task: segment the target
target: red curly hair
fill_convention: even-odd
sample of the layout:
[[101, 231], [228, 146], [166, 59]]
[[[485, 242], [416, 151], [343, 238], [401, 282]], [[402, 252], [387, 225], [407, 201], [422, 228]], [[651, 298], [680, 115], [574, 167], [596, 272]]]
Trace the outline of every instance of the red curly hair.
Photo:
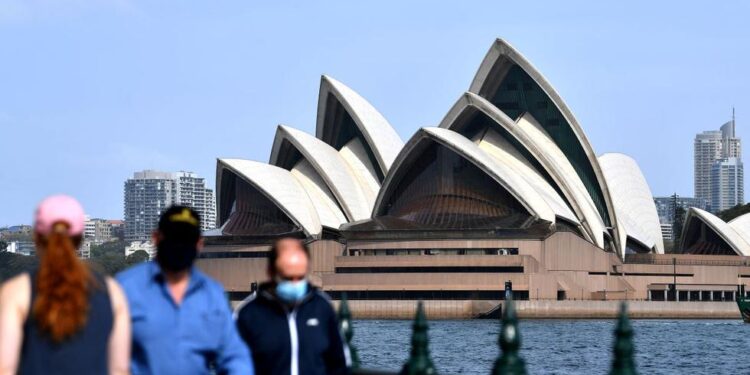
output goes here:
[[81, 242], [81, 236], [68, 236], [68, 225], [64, 223], [58, 223], [53, 226], [53, 231], [47, 236], [37, 235], [36, 240], [40, 255], [40, 262], [36, 282], [36, 297], [33, 307], [33, 315], [41, 330], [49, 334], [53, 341], [58, 342], [65, 340], [81, 330], [87, 321], [89, 306], [89, 293], [92, 279], [90, 270], [87, 265], [78, 259], [75, 251]]

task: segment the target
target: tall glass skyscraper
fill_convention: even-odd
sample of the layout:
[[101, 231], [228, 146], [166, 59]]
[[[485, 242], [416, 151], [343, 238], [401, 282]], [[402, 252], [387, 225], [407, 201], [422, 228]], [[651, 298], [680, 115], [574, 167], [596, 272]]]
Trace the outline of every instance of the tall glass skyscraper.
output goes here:
[[[710, 211], [715, 213], [738, 204], [744, 203], [744, 197], [742, 193], [744, 189], [744, 181], [742, 175], [741, 146], [741, 140], [737, 137], [735, 132], [736, 126], [733, 111], [732, 120], [722, 125], [718, 131], [707, 131], [697, 134], [694, 141], [694, 186], [695, 198], [705, 200]], [[713, 180], [715, 175], [718, 180]]]

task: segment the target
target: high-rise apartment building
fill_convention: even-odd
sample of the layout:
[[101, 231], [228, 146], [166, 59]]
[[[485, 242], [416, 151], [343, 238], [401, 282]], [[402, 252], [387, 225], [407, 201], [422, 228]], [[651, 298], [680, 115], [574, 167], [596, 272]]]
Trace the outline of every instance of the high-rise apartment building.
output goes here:
[[740, 159], [733, 157], [718, 160], [712, 167], [711, 181], [712, 183], [712, 208], [716, 213], [744, 203], [744, 188], [743, 183], [744, 179], [743, 164]]
[[[735, 199], [741, 199], [734, 204], [743, 204], [742, 196], [738, 192], [744, 189], [744, 181], [740, 176], [739, 180], [728, 177], [732, 175], [736, 176], [739, 168], [741, 176], [742, 165], [741, 158], [741, 140], [736, 135], [736, 125], [733, 111], [732, 120], [722, 125], [718, 131], [707, 131], [697, 134], [694, 141], [694, 187], [695, 197], [706, 201], [710, 212], [717, 212], [727, 208], [726, 203], [732, 199], [726, 198], [714, 203], [713, 198], [726, 197], [733, 190]], [[721, 174], [722, 178], [720, 181], [713, 181], [713, 175]]]
[[722, 153], [722, 131], [706, 131], [696, 135], [694, 143], [694, 193], [696, 198], [705, 200], [710, 208], [711, 200], [711, 169], [715, 161], [721, 159]]
[[95, 245], [99, 245], [103, 243], [115, 240], [118, 238], [117, 231], [117, 223], [120, 221], [112, 220], [108, 220], [97, 218], [91, 218], [87, 216], [85, 223], [84, 240], [90, 242]]
[[722, 158], [741, 158], [741, 144], [740, 139], [736, 137], [736, 129], [734, 117], [733, 113], [733, 119], [720, 127], [720, 130], [722, 134]]
[[670, 224], [661, 223], [660, 225], [661, 229], [662, 237], [664, 241], [672, 241], [674, 240], [673, 235], [673, 226], [674, 225]]
[[192, 207], [202, 216], [202, 230], [209, 230], [215, 228], [215, 202], [213, 191], [206, 188], [204, 179], [191, 172], [163, 172], [146, 170], [134, 173], [133, 178], [127, 180], [124, 185], [124, 203], [125, 225], [124, 235], [127, 241], [150, 241], [151, 233], [156, 228], [160, 214], [171, 205], [180, 204]]

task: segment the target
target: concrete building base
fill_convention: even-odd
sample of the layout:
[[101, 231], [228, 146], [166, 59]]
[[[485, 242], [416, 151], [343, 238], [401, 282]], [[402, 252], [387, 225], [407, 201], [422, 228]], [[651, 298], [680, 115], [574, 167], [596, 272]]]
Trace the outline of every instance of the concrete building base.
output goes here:
[[[631, 317], [637, 318], [716, 318], [739, 319], [739, 311], [734, 301], [738, 291], [750, 297], [750, 257], [701, 255], [631, 254], [624, 260], [613, 253], [605, 252], [571, 232], [557, 232], [543, 239], [389, 240], [317, 240], [309, 243], [311, 255], [311, 282], [337, 300], [347, 294], [355, 319], [412, 319], [418, 300], [423, 299], [430, 319], [472, 319], [493, 310], [504, 296], [505, 282], [510, 282], [518, 302], [518, 310], [520, 318], [614, 318], [621, 300], [628, 300]], [[243, 238], [221, 237], [208, 240], [197, 266], [222, 283], [231, 301], [238, 302], [251, 293], [253, 286], [266, 280], [268, 243], [242, 243]], [[511, 250], [510, 255], [497, 249]]]

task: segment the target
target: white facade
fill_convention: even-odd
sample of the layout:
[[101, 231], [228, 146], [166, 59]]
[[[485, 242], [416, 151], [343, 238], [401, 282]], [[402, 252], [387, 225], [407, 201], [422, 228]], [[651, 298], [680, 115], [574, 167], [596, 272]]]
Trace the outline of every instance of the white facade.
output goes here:
[[[556, 216], [563, 218], [572, 223], [582, 227], [586, 239], [590, 241], [594, 236], [589, 225], [583, 226], [578, 218], [580, 214], [572, 212], [578, 208], [574, 205], [573, 210], [568, 206], [565, 200], [556, 190], [559, 186], [552, 186], [542, 175], [548, 169], [538, 170], [531, 162], [540, 162], [539, 158], [534, 156], [534, 150], [529, 149], [517, 133], [516, 123], [485, 99], [471, 92], [467, 92], [457, 101], [440, 123], [440, 127], [460, 132], [464, 125], [462, 120], [467, 113], [473, 111], [478, 111], [493, 121], [496, 129], [491, 128], [482, 133], [472, 136], [473, 142], [495, 159], [495, 163], [506, 165], [510, 167], [536, 189], [541, 196], [555, 212]], [[499, 132], [509, 133], [513, 141], [524, 147], [521, 151]], [[529, 160], [524, 153], [532, 156], [534, 160]]]
[[528, 210], [529, 214], [537, 218], [555, 223], [555, 212], [531, 185], [507, 166], [496, 162], [485, 152], [472, 142], [459, 134], [450, 130], [441, 128], [421, 128], [407, 144], [393, 165], [394, 172], [389, 174], [382, 188], [375, 207], [374, 213], [382, 212], [393, 187], [391, 177], [396, 175], [398, 169], [408, 167], [405, 161], [412, 149], [418, 149], [420, 142], [435, 142], [450, 149], [471, 162], [490, 176]]
[[715, 161], [711, 168], [711, 207], [713, 212], [719, 212], [744, 203], [744, 173], [742, 161], [739, 158], [731, 157]]
[[324, 182], [324, 186], [319, 186], [320, 189], [326, 189], [331, 192], [339, 206], [343, 209], [348, 220], [353, 221], [365, 219], [370, 216], [375, 197], [371, 189], [363, 188], [362, 179], [357, 177], [356, 173], [336, 149], [307, 133], [285, 126], [278, 126], [270, 161], [272, 165], [281, 166], [280, 154], [285, 141], [303, 156], [290, 169], [294, 169], [301, 163], [308, 163], [320, 178], [315, 180]]
[[722, 135], [721, 131], [706, 131], [696, 135], [694, 142], [694, 192], [696, 198], [705, 200], [710, 208], [711, 206], [711, 169], [715, 161], [720, 160], [722, 153]]
[[[623, 229], [619, 228], [614, 207], [608, 187], [595, 153], [582, 128], [569, 108], [551, 84], [530, 62], [505, 40], [497, 39], [484, 58], [471, 84], [469, 91], [491, 101], [493, 95], [503, 90], [498, 79], [505, 76], [515, 68], [519, 69], [530, 79], [522, 85], [537, 86], [544, 97], [547, 108], [552, 107], [559, 113], [558, 124], [565, 125], [572, 136], [563, 144], [553, 137], [549, 139], [562, 151], [567, 160], [571, 154], [570, 150], [574, 145], [569, 142], [575, 142], [575, 146], [583, 155], [578, 154], [578, 160], [569, 163], [585, 189], [579, 193], [589, 195], [604, 230], [608, 222], [618, 252], [624, 255], [626, 234]], [[538, 124], [541, 119], [537, 119], [527, 111], [522, 111], [526, 123]], [[599, 246], [603, 246], [603, 238], [598, 229], [593, 229], [595, 243]], [[580, 206], [581, 210], [588, 211], [588, 207]], [[588, 205], [586, 201], [575, 199], [583, 204]], [[515, 87], [516, 91], [525, 87]], [[531, 105], [538, 107], [538, 102]], [[574, 200], [568, 197], [570, 203]], [[588, 223], [590, 218], [584, 219]]]
[[741, 148], [741, 140], [736, 135], [736, 124], [733, 113], [732, 120], [722, 125], [719, 130], [705, 131], [696, 135], [694, 142], [694, 183], [695, 197], [706, 201], [710, 211], [716, 213], [738, 204], [744, 203], [743, 195], [744, 185], [744, 179], [742, 175]]
[[205, 179], [191, 172], [163, 172], [147, 170], [140, 172], [136, 172], [133, 177], [127, 180], [124, 185], [124, 209], [125, 225], [124, 236], [127, 241], [147, 241], [156, 228], [160, 214], [171, 206], [177, 204], [190, 206], [200, 214], [202, 221], [202, 230], [206, 231], [215, 228], [216, 222], [216, 205], [213, 192], [205, 187]]
[[[403, 146], [403, 142], [386, 118], [366, 100], [349, 87], [329, 76], [322, 75], [319, 94], [316, 135], [320, 139], [330, 144], [332, 139], [326, 139], [329, 133], [327, 127], [331, 124], [327, 120], [336, 115], [331, 109], [330, 99], [338, 102], [352, 119], [363, 139], [359, 140], [371, 149], [376, 159], [376, 163], [382, 175], [385, 175]], [[371, 164], [361, 155], [362, 163]]]
[[[301, 183], [287, 170], [267, 164], [248, 160], [234, 159], [219, 159], [217, 167], [217, 185], [221, 186], [224, 170], [228, 170], [252, 186], [274, 203], [295, 223], [309, 236], [314, 237], [320, 235], [322, 227], [316, 208]], [[219, 195], [219, 200], [223, 199]]]
[[149, 259], [153, 259], [156, 254], [156, 248], [151, 241], [132, 241], [125, 249], [125, 256], [126, 258], [134, 253], [138, 251], [144, 251], [149, 254]]
[[750, 213], [747, 213], [732, 220], [727, 224], [733, 229], [749, 243], [750, 243]]
[[[686, 240], [692, 233], [687, 233], [690, 229], [693, 221], [698, 221], [703, 224], [714, 234], [721, 238], [737, 255], [746, 256], [750, 256], [750, 238], [746, 238], [744, 231], [738, 231], [731, 225], [725, 222], [718, 217], [706, 211], [695, 208], [689, 208], [683, 231], [683, 237], [681, 241], [681, 247], [683, 251], [688, 250]], [[707, 231], [700, 231], [701, 232], [694, 235], [705, 237]]]
[[599, 162], [606, 178], [619, 220], [624, 227], [628, 237], [650, 248], [654, 249], [656, 253], [663, 254], [664, 248], [662, 230], [649, 186], [635, 160], [626, 155], [617, 153], [608, 153], [599, 157]]
[[8, 243], [6, 250], [6, 252], [21, 255], [29, 256], [34, 255], [36, 251], [34, 243], [30, 241], [13, 241]]
[[81, 246], [78, 251], [78, 254], [79, 258], [84, 259], [89, 259], [91, 256], [91, 252], [92, 242], [87, 240], [84, 240], [81, 245]]
[[87, 214], [85, 225], [84, 239], [92, 244], [96, 245], [115, 240], [114, 226], [112, 220], [108, 220], [96, 218], [90, 218]]
[[[285, 126], [279, 126], [274, 141], [269, 165], [237, 159], [220, 159], [217, 165], [217, 183], [221, 234], [245, 225], [243, 234], [262, 233], [256, 219], [264, 214], [286, 231], [292, 224], [311, 237], [321, 236], [324, 228], [341, 229], [356, 221], [377, 221], [382, 213], [390, 223], [402, 223], [420, 215], [422, 209], [445, 208], [446, 220], [413, 222], [408, 225], [454, 225], [452, 219], [464, 214], [470, 224], [474, 214], [487, 222], [499, 217], [533, 219], [534, 225], [558, 224], [601, 248], [624, 256], [629, 242], [639, 244], [637, 251], [663, 252], [662, 230], [648, 185], [635, 161], [623, 155], [597, 157], [581, 126], [549, 82], [519, 53], [503, 40], [497, 40], [485, 57], [469, 89], [451, 109], [437, 128], [421, 128], [405, 145], [385, 119], [373, 106], [348, 87], [327, 76], [322, 77], [319, 91], [316, 136]], [[403, 187], [419, 200], [391, 201], [408, 171], [412, 175]], [[416, 179], [431, 178], [440, 189], [424, 188]], [[513, 103], [509, 106], [497, 96], [507, 95]], [[450, 184], [460, 185], [459, 190], [441, 189]], [[478, 186], [478, 194], [461, 194]], [[442, 155], [439, 161], [429, 161], [432, 155]], [[464, 208], [477, 204], [476, 212]], [[429, 168], [429, 175], [421, 173], [423, 168]], [[528, 90], [528, 102], [523, 90]]]
[[671, 224], [660, 224], [662, 237], [664, 241], [673, 241], [674, 239], [673, 225]]

